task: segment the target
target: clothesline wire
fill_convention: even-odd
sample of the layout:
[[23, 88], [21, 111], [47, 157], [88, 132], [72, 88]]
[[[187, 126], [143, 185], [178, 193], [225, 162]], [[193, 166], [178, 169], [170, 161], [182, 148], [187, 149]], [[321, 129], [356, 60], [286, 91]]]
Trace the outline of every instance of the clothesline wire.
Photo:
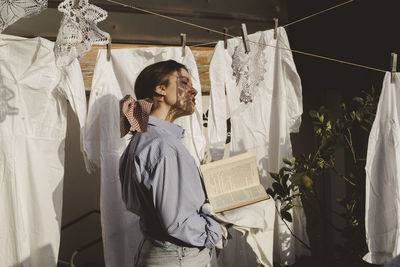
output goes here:
[[[302, 18], [295, 21], [289, 23], [281, 27], [287, 28], [285, 27], [287, 27], [302, 21], [309, 19], [313, 17], [329, 11], [345, 5], [349, 3], [354, 2], [354, 0], [349, 0], [349, 1], [339, 4], [329, 8], [323, 10], [308, 16]], [[190, 46], [194, 47], [204, 46], [208, 45], [215, 44], [219, 41], [213, 41], [215, 42], [210, 42], [193, 45]], [[225, 36], [225, 33], [224, 34]]]
[[281, 27], [287, 28], [285, 27], [287, 27], [297, 23], [308, 19], [318, 15], [329, 11], [337, 8], [352, 2], [354, 2], [354, 0], [349, 0], [349, 1], [342, 3], [332, 7], [326, 9], [313, 14], [297, 20], [289, 23]]
[[[116, 4], [125, 7], [133, 9], [140, 11], [160, 17], [174, 21], [187, 25], [205, 30], [226, 36], [233, 38], [239, 39], [241, 40], [242, 38], [227, 33], [192, 23], [161, 14], [148, 10], [131, 5], [123, 3], [113, 0], [105, 0], [108, 2]], [[354, 63], [315, 54], [298, 50], [261, 43], [248, 40], [251, 43], [257, 44], [259, 45], [272, 47], [277, 49], [281, 49], [308, 56], [314, 57], [325, 60], [353, 66], [375, 71], [386, 73], [386, 70], [376, 68]], [[314, 16], [344, 5], [354, 1], [355, 0], [351, 0], [341, 4], [327, 9], [316, 13], [305, 18], [295, 21], [284, 26], [285, 27]], [[212, 42], [207, 44], [214, 44], [218, 42]]]

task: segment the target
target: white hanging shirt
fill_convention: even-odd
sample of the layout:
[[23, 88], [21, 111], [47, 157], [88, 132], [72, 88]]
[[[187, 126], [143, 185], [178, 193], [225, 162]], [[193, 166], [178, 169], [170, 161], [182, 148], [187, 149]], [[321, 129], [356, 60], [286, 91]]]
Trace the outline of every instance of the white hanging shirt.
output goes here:
[[[301, 123], [302, 105], [302, 91], [301, 82], [294, 63], [287, 36], [284, 28], [278, 28], [277, 39], [273, 38], [274, 30], [269, 30], [248, 35], [250, 42], [250, 53], [246, 54], [242, 40], [234, 38], [228, 40], [228, 46], [225, 51], [222, 40], [217, 44], [210, 65], [210, 78], [211, 86], [208, 122], [208, 129], [211, 153], [214, 160], [221, 159], [224, 150], [227, 132], [226, 121], [228, 117], [226, 107], [231, 120], [231, 138], [230, 149], [231, 155], [252, 151], [257, 157], [261, 181], [266, 188], [271, 186], [273, 179], [269, 176], [269, 172], [276, 172], [283, 166], [282, 158], [292, 158], [292, 148], [289, 133], [298, 132]], [[277, 218], [275, 222], [274, 260], [279, 261], [281, 265], [293, 264], [296, 256], [306, 252], [294, 239], [281, 219]], [[293, 223], [289, 224], [295, 234], [307, 243], [308, 239], [305, 227], [306, 222], [303, 208], [294, 208], [293, 213]], [[223, 253], [232, 253], [240, 262], [241, 253], [225, 251]], [[285, 48], [287, 49], [276, 49], [275, 47], [259, 45], [251, 42], [261, 43]]]
[[111, 53], [111, 60], [107, 62], [107, 50], [99, 50], [93, 78], [84, 142], [90, 161], [101, 168], [101, 204], [102, 224], [106, 267], [131, 267], [139, 244], [141, 240], [141, 236], [138, 217], [127, 210], [121, 196], [121, 186], [119, 176], [119, 160], [129, 141], [130, 135], [120, 139], [120, 127], [119, 102], [125, 95], [130, 94], [135, 97], [134, 88], [136, 78], [146, 66], [160, 61], [172, 59], [185, 65], [188, 69], [191, 76], [193, 87], [199, 91], [196, 97], [196, 110], [193, 115], [180, 118], [174, 121], [185, 129], [185, 135], [183, 139], [183, 143], [198, 163], [204, 158], [205, 140], [202, 131], [202, 104], [200, 82], [196, 62], [190, 49], [186, 47], [186, 55], [182, 58], [182, 49], [178, 47], [150, 47], [144, 48], [115, 49]]
[[0, 35], [0, 174], [0, 266], [49, 267], [56, 266], [59, 249], [64, 168], [64, 154], [67, 120], [67, 100], [78, 117], [82, 133], [86, 115], [86, 101], [83, 80], [79, 63], [76, 61], [62, 72], [56, 67], [53, 51], [54, 43], [40, 37], [29, 39]]
[[376, 116], [369, 136], [366, 167], [366, 212], [365, 216], [366, 238], [369, 251], [363, 259], [369, 263], [382, 265], [387, 263], [396, 256], [400, 254], [400, 147], [400, 73], [396, 73], [394, 79], [393, 83], [391, 83], [391, 73], [386, 73], [378, 105]]

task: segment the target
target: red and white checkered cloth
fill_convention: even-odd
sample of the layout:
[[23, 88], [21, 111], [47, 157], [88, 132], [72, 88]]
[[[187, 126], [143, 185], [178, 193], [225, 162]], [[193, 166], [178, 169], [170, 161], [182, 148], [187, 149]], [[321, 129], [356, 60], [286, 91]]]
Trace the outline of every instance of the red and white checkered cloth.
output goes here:
[[131, 128], [135, 131], [140, 132], [145, 132], [147, 129], [150, 111], [153, 104], [151, 99], [145, 98], [147, 99], [141, 99], [136, 101], [131, 95], [127, 95], [122, 99], [120, 101], [120, 128], [121, 138], [125, 136], [129, 132]]

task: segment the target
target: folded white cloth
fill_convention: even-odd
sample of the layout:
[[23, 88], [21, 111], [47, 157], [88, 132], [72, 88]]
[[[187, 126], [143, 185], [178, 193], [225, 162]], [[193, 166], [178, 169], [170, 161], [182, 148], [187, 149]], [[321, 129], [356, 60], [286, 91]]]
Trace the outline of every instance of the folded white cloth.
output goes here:
[[[246, 239], [246, 241], [256, 255], [259, 262], [265, 266], [273, 266], [273, 243], [275, 215], [275, 204], [273, 198], [235, 209], [216, 214], [214, 216], [221, 224], [232, 224], [232, 227], [241, 233]], [[205, 206], [206, 210], [211, 207]]]

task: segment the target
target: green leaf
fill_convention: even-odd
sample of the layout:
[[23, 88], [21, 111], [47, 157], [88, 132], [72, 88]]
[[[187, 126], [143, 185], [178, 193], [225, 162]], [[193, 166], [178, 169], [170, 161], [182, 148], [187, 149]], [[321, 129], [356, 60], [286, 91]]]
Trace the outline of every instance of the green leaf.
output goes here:
[[351, 119], [354, 120], [356, 115], [355, 116], [355, 111], [352, 111], [350, 114]]
[[286, 211], [281, 211], [281, 214], [282, 218], [289, 222], [292, 222], [292, 217], [290, 213]]
[[361, 104], [364, 104], [364, 99], [360, 97], [354, 97], [353, 100], [354, 101]]
[[271, 177], [276, 181], [279, 182], [280, 181], [279, 174], [275, 173], [270, 173]]
[[280, 196], [285, 196], [285, 193], [283, 188], [281, 184], [280, 183], [276, 183], [276, 182], [272, 184], [274, 191]]
[[290, 176], [289, 174], [285, 174], [282, 178], [282, 185], [284, 185], [284, 187], [287, 187], [287, 182]]
[[287, 204], [282, 208], [281, 206], [281, 213], [284, 212], [289, 211], [293, 206], [293, 204], [289, 203]]
[[318, 118], [321, 123], [325, 122], [324, 121], [324, 114], [320, 114], [322, 115], [318, 115]]
[[282, 159], [284, 163], [288, 165], [292, 165], [292, 162], [289, 160], [285, 158]]
[[275, 197], [276, 193], [270, 188], [269, 187], [266, 191], [266, 193], [272, 197], [273, 199]]
[[358, 122], [361, 122], [363, 117], [362, 113], [360, 111], [356, 111], [355, 116], [356, 114], [356, 118]]
[[282, 167], [279, 171], [279, 175], [281, 178], [284, 174], [284, 170]]
[[286, 167], [284, 167], [280, 168], [286, 172], [291, 172], [292, 170], [292, 168]]
[[313, 118], [317, 118], [318, 114], [315, 110], [310, 110], [309, 113], [310, 117]]
[[328, 121], [326, 124], [326, 128], [327, 130], [331, 130], [332, 126], [331, 125], [331, 121]]

